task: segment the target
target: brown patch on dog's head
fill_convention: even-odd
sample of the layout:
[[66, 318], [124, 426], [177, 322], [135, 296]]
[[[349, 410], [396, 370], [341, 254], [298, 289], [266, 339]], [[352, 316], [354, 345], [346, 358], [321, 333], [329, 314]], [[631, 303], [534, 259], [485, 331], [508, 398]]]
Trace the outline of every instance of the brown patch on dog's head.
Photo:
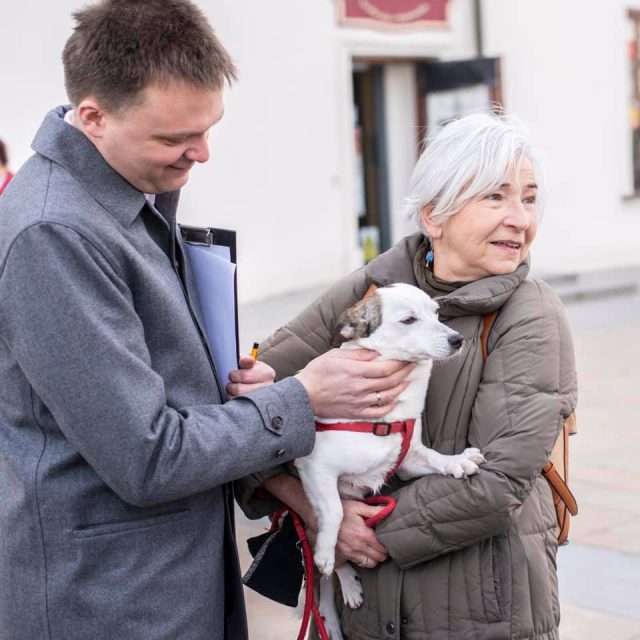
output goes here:
[[370, 336], [380, 325], [382, 320], [382, 303], [380, 297], [377, 293], [373, 292], [342, 313], [338, 320], [332, 337], [331, 344], [332, 347], [338, 347], [344, 342]]

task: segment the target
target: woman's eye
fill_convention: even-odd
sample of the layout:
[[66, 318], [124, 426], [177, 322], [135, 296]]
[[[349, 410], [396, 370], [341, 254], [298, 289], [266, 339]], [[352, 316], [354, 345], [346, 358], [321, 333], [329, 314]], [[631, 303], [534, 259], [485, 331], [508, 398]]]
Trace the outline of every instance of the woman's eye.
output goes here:
[[535, 205], [536, 203], [536, 197], [534, 196], [530, 196], [523, 199], [523, 203], [526, 204], [531, 205]]
[[415, 323], [417, 320], [417, 318], [412, 316], [410, 317], [408, 317], [402, 320], [401, 321], [402, 324], [409, 325]]
[[501, 201], [503, 198], [501, 194], [497, 193], [493, 193], [486, 196], [485, 199], [492, 201]]

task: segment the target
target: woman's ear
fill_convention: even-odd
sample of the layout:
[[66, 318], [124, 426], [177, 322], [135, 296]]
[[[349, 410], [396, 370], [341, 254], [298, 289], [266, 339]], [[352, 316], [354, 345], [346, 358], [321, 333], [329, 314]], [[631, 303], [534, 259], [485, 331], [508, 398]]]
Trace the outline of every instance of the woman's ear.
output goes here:
[[440, 239], [442, 235], [442, 226], [433, 222], [430, 216], [433, 210], [433, 206], [429, 205], [425, 205], [421, 210], [420, 214], [421, 220], [423, 227], [429, 235], [433, 240]]

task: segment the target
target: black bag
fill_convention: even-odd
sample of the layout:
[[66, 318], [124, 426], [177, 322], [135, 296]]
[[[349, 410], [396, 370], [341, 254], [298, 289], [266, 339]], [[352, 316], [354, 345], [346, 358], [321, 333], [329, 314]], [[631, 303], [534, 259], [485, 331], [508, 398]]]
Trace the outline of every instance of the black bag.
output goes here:
[[293, 607], [297, 606], [302, 584], [304, 573], [302, 553], [298, 543], [298, 538], [291, 515], [287, 513], [280, 528], [249, 539], [247, 542], [249, 550], [254, 560], [243, 578], [243, 583], [250, 588], [264, 596], [281, 604]]

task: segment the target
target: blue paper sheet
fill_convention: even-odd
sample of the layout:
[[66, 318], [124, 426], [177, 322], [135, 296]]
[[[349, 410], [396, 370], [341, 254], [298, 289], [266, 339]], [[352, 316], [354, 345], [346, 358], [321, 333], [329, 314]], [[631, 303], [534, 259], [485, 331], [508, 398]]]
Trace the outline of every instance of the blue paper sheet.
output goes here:
[[228, 382], [229, 372], [238, 368], [236, 339], [235, 282], [236, 265], [232, 262], [229, 247], [220, 245], [202, 245], [185, 242], [184, 246], [194, 277], [199, 297], [202, 315], [208, 340], [220, 380], [224, 387]]

